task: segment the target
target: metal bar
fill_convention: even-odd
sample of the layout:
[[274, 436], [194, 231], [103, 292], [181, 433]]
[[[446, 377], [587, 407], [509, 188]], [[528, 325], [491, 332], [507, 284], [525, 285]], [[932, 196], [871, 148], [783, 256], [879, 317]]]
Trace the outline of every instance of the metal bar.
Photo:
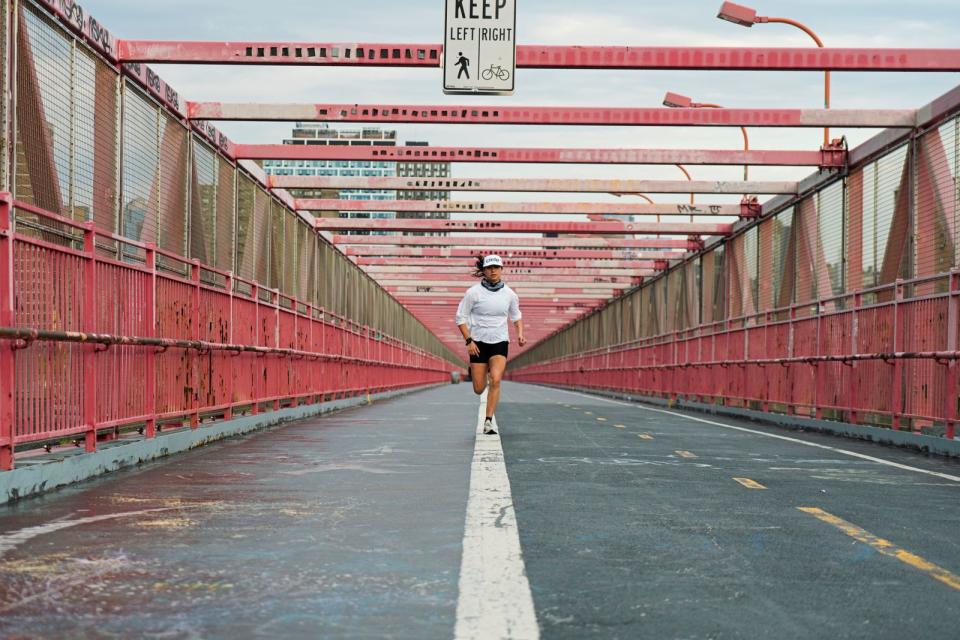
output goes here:
[[[506, 268], [511, 271], [517, 268], [543, 268], [552, 270], [562, 268], [586, 268], [655, 269], [658, 260], [614, 260], [564, 259], [546, 260], [505, 258], [504, 263]], [[362, 267], [376, 265], [436, 267], [445, 266], [454, 266], [466, 271], [472, 270], [475, 266], [475, 260], [456, 258], [416, 258], [356, 257], [356, 264]]]
[[[438, 281], [447, 283], [466, 284], [476, 284], [476, 279], [464, 271], [450, 271], [446, 272], [430, 270], [421, 272], [389, 273], [371, 274], [379, 284], [419, 281]], [[561, 275], [555, 274], [548, 270], [546, 273], [550, 275], [549, 282], [553, 284], [558, 283], [577, 283], [587, 285], [606, 283], [608, 285], [636, 285], [643, 281], [641, 277], [628, 275], [610, 276], [603, 277], [583, 276], [576, 274], [567, 274]], [[543, 274], [532, 274], [516, 273], [511, 270], [504, 276], [510, 283], [519, 282], [544, 282]]]
[[[521, 68], [564, 69], [704, 70], [853, 71], [960, 71], [960, 49], [760, 47], [667, 47], [522, 45], [517, 47], [517, 66]], [[331, 66], [379, 66], [435, 68], [439, 66], [443, 48], [440, 44], [252, 41], [218, 42], [196, 41], [116, 40], [117, 58], [123, 63], [249, 64]]]
[[790, 150], [647, 149], [549, 148], [433, 147], [399, 147], [336, 145], [237, 144], [234, 148], [235, 157], [239, 159], [262, 160], [267, 159], [286, 160], [454, 162], [575, 164], [631, 164], [738, 165], [789, 166], [820, 166], [822, 159], [821, 151]]
[[[634, 250], [586, 250], [572, 249], [520, 250], [508, 249], [499, 253], [502, 257], [510, 259], [532, 258], [541, 259], [611, 259], [624, 260], [634, 259], [661, 260], [678, 259], [684, 256], [684, 252], [664, 251], [643, 252]], [[475, 258], [481, 253], [474, 249], [449, 247], [445, 248], [425, 248], [375, 246], [346, 247], [342, 250], [349, 256], [386, 256], [409, 257], [456, 257]]]
[[[0, 471], [13, 469], [14, 465], [14, 456], [15, 392], [16, 387], [15, 370], [15, 356], [12, 344], [0, 344]], [[11, 193], [0, 193], [0, 326], [10, 326], [14, 324], [14, 273]]]
[[545, 179], [506, 178], [434, 178], [285, 176], [267, 176], [267, 182], [271, 188], [283, 189], [378, 190], [456, 191], [477, 192], [533, 192], [643, 194], [673, 193], [754, 194], [797, 194], [799, 186], [797, 182], [783, 181], [695, 181], [661, 180]]
[[912, 128], [916, 126], [916, 111], [909, 109], [781, 109], [759, 108], [637, 108], [465, 105], [357, 104], [332, 104], [187, 102], [187, 112], [190, 119], [199, 120], [254, 121], [309, 121], [326, 122], [537, 125], [674, 126], [771, 127], [830, 127]]
[[[520, 284], [511, 286], [523, 299], [538, 298], [553, 300], [563, 300], [571, 298], [589, 298], [598, 301], [604, 301], [611, 297], [618, 290], [609, 288], [604, 290], [596, 290], [576, 288], [540, 287]], [[385, 285], [384, 289], [394, 295], [405, 296], [439, 298], [454, 298], [458, 300], [464, 296], [465, 287], [454, 287], [432, 286], [429, 291], [423, 291], [416, 285]]]
[[[524, 275], [552, 277], [641, 277], [655, 274], [654, 270], [644, 269], [622, 268], [561, 267], [560, 267], [510, 267], [506, 274], [506, 279]], [[461, 274], [468, 272], [469, 267], [462, 266], [435, 266], [399, 265], [388, 261], [384, 261], [378, 265], [367, 266], [362, 269], [375, 279], [383, 277], [387, 274]]]
[[499, 249], [506, 247], [563, 248], [588, 248], [679, 249], [691, 249], [690, 240], [665, 238], [628, 239], [596, 237], [580, 238], [506, 237], [449, 236], [397, 236], [334, 235], [332, 241], [341, 248], [349, 246], [437, 246], [463, 248], [468, 247], [495, 247]]
[[496, 202], [433, 200], [358, 200], [336, 199], [296, 199], [294, 208], [298, 210], [316, 211], [429, 212], [508, 213], [514, 214], [641, 215], [703, 215], [740, 216], [741, 205], [697, 204], [632, 204], [610, 203], [534, 202]]
[[[566, 280], [546, 280], [541, 278], [525, 277], [510, 277], [509, 283], [515, 290], [520, 287], [571, 289], [613, 290], [622, 290], [629, 287], [633, 284], [628, 277], [624, 283], [618, 283], [606, 281], [594, 281], [588, 278], [576, 279], [568, 276]], [[464, 292], [465, 287], [473, 286], [478, 281], [466, 274], [459, 276], [451, 274], [425, 274], [419, 281], [413, 278], [391, 277], [385, 277], [378, 279], [378, 284], [384, 287], [392, 286], [399, 287], [452, 287]]]
[[[82, 351], [83, 373], [83, 418], [85, 451], [89, 453], [96, 451], [97, 435], [97, 353], [94, 345], [85, 345]], [[97, 320], [97, 261], [94, 225], [90, 221], [85, 227], [83, 238], [83, 247], [84, 259], [83, 263], [84, 277], [83, 302], [80, 317], [81, 327], [84, 332], [96, 330]]]
[[684, 222], [668, 223], [643, 222], [629, 223], [616, 221], [600, 222], [560, 222], [550, 221], [538, 222], [520, 221], [516, 222], [498, 221], [454, 220], [380, 219], [343, 219], [319, 218], [314, 222], [317, 229], [331, 231], [350, 231], [363, 230], [409, 232], [424, 232], [437, 231], [483, 233], [544, 233], [610, 235], [729, 235], [732, 225], [728, 223], [688, 223]]

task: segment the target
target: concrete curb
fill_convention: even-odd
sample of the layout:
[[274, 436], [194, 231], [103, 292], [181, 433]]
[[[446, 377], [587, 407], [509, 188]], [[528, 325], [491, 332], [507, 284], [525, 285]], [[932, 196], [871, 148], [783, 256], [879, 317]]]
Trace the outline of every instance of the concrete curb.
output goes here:
[[[227, 421], [220, 421], [201, 426], [197, 430], [184, 429], [160, 435], [150, 440], [144, 438], [103, 443], [98, 451], [88, 454], [83, 453], [73, 454], [0, 473], [0, 505], [51, 491], [56, 489], [153, 460], [169, 456], [224, 439], [348, 408], [367, 404], [367, 396], [357, 396], [323, 403], [282, 409], [278, 411], [240, 417]], [[444, 385], [434, 384], [371, 395], [370, 401], [379, 401]]]
[[720, 416], [729, 416], [791, 429], [811, 430], [847, 438], [870, 441], [882, 444], [909, 448], [949, 457], [960, 457], [960, 441], [885, 428], [803, 417], [683, 400], [670, 401], [663, 398], [626, 394], [621, 392], [535, 383], [529, 383], [545, 387], [567, 390], [667, 408], [688, 410]]

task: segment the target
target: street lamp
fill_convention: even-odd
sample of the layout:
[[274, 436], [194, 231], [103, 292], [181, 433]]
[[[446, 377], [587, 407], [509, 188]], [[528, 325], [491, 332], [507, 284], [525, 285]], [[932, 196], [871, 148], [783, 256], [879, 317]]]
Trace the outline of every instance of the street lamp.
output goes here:
[[[824, 44], [818, 36], [807, 26], [797, 21], [787, 18], [763, 16], [758, 16], [754, 9], [731, 2], [723, 2], [717, 15], [720, 19], [749, 28], [758, 23], [778, 23], [787, 24], [800, 29], [806, 33], [814, 40], [818, 47], [823, 48]], [[825, 109], [830, 109], [830, 70], [824, 73], [824, 105]], [[824, 146], [829, 146], [829, 128], [824, 127]]]
[[[664, 106], [672, 108], [722, 108], [721, 105], [710, 103], [701, 103], [693, 102], [691, 98], [671, 92], [667, 92], [663, 100]], [[749, 138], [745, 127], [740, 127], [744, 142], [744, 150], [749, 152]], [[748, 165], [744, 165], [744, 181], [748, 181]]]

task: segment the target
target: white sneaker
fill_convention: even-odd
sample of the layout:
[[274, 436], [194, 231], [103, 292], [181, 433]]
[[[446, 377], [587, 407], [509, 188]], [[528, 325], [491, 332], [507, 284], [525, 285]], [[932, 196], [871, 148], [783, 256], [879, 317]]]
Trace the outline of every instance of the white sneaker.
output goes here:
[[486, 435], [496, 435], [497, 431], [491, 418], [486, 418], [484, 422], [483, 429], [483, 433]]

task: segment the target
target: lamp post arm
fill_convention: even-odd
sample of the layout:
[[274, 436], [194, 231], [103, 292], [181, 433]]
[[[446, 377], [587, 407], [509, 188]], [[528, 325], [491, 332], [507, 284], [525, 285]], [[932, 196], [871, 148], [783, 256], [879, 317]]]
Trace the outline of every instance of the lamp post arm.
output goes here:
[[[824, 44], [817, 34], [811, 29], [805, 25], [797, 21], [787, 18], [777, 17], [757, 16], [754, 22], [761, 23], [780, 23], [790, 25], [802, 30], [814, 40], [818, 47], [824, 48]], [[831, 89], [831, 73], [829, 70], [824, 73], [824, 108], [830, 109]], [[829, 145], [829, 128], [824, 128], [824, 146]]]

